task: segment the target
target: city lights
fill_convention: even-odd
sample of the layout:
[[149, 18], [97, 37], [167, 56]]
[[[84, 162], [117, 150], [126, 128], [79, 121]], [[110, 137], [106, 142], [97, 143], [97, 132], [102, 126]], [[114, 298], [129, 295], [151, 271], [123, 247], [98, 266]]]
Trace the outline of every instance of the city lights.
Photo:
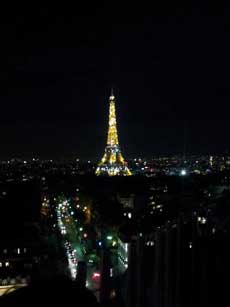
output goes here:
[[93, 272], [92, 279], [96, 279], [100, 278], [100, 273], [95, 272], [94, 274]]
[[182, 177], [183, 176], [186, 176], [187, 175], [187, 171], [184, 169], [182, 169], [180, 173]]
[[230, 36], [230, 2], [210, 1], [171, 1], [127, 2], [85, 2], [43, 2], [3, 1], [1, 9], [1, 92], [0, 212], [0, 306], [62, 306], [68, 305], [100, 307], [225, 307], [230, 306], [230, 288], [228, 282], [230, 270]]

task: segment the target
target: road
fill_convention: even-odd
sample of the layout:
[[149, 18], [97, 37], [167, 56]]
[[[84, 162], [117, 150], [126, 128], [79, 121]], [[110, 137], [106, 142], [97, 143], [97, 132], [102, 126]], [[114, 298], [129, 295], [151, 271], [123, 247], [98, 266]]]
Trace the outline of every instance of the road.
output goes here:
[[[86, 287], [95, 292], [98, 291], [100, 284], [100, 274], [97, 268], [98, 264], [89, 259], [86, 253], [86, 247], [84, 244], [84, 240], [81, 240], [82, 235], [84, 232], [84, 225], [80, 225], [78, 221], [74, 220], [73, 214], [73, 210], [70, 204], [67, 200], [63, 200], [62, 202], [57, 205], [56, 209], [59, 229], [65, 241], [65, 247], [69, 265], [69, 269], [72, 279], [76, 278], [77, 269], [77, 265], [78, 261], [85, 261], [87, 264], [87, 276]], [[87, 237], [87, 241], [91, 239]]]

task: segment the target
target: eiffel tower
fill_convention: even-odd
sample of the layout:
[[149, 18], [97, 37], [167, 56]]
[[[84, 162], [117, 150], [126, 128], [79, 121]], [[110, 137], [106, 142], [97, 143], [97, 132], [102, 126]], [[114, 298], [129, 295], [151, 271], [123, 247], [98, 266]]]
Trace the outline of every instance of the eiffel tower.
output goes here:
[[118, 139], [116, 120], [115, 103], [115, 97], [113, 93], [113, 88], [111, 94], [109, 98], [109, 123], [107, 139], [107, 143], [104, 155], [101, 161], [100, 161], [96, 170], [96, 175], [119, 176], [128, 176], [132, 175], [132, 174], [128, 167], [126, 162], [125, 162], [120, 149]]

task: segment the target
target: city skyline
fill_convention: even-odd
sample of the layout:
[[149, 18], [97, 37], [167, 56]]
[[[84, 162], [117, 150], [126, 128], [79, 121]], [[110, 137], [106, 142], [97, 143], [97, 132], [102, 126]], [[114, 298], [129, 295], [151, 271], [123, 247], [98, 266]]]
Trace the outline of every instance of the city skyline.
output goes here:
[[63, 3], [2, 3], [0, 13], [1, 26], [0, 71], [0, 269], [0, 306], [30, 306], [34, 304], [58, 306], [64, 302], [73, 302], [79, 306], [136, 307], [221, 306], [220, 302], [229, 301], [229, 286], [226, 282], [230, 272], [230, 146], [229, 142], [230, 86], [230, 4], [223, 5], [204, 0], [188, 2], [122, 2], [76, 2], [72, 5]]

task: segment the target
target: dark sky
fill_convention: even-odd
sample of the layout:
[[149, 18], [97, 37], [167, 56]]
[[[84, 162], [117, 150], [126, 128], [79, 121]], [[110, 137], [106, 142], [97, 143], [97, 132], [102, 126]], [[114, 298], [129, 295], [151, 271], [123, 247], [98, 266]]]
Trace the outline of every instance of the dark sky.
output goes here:
[[110, 2], [110, 6], [103, 5], [98, 1], [94, 7], [89, 3], [80, 7], [55, 6], [43, 7], [21, 5], [1, 8], [0, 47], [0, 101], [1, 105], [0, 126], [0, 158], [22, 157], [61, 158], [79, 157], [89, 159], [100, 158], [104, 150], [107, 125], [108, 101], [111, 85], [116, 88], [118, 125], [119, 135], [122, 150], [126, 158], [159, 154], [183, 152], [184, 140], [186, 140], [186, 152], [221, 152], [229, 149], [230, 75], [230, 9], [226, 6], [210, 6], [210, 1], [199, 1], [188, 4], [169, 4], [162, 2], [151, 7], [137, 6], [119, 6], [117, 2]]

